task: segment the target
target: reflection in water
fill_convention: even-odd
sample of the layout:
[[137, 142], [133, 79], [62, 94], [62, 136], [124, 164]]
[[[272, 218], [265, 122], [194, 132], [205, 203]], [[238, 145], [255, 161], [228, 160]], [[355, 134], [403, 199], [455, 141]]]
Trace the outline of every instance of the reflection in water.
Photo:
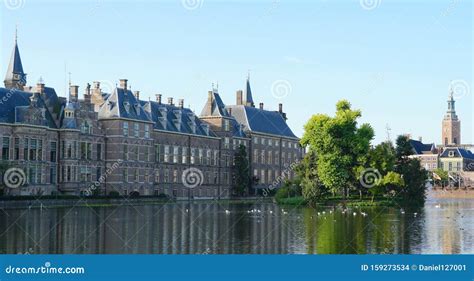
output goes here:
[[285, 254], [290, 253], [331, 254], [414, 253], [474, 253], [473, 221], [474, 217], [474, 200], [445, 200], [428, 202], [422, 210], [407, 210], [404, 215], [398, 208], [355, 208], [345, 211], [340, 208], [313, 209], [307, 208], [283, 208], [271, 203], [240, 204], [208, 203], [201, 202], [138, 206], [100, 207], [52, 208], [44, 210], [3, 210], [0, 214], [0, 253], [146, 253], [169, 254]]

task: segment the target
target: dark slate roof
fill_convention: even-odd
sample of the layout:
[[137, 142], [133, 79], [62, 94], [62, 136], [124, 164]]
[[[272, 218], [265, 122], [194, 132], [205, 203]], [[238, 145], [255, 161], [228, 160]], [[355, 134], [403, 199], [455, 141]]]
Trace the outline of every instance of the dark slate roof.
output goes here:
[[[28, 108], [31, 104], [30, 96], [33, 94], [15, 89], [0, 88], [0, 122], [5, 123], [25, 123], [28, 118], [27, 114], [29, 113]], [[42, 97], [38, 95], [36, 103], [34, 107], [46, 110], [45, 111], [45, 120], [40, 124], [33, 124], [38, 125], [46, 126], [52, 128], [56, 128], [56, 125], [51, 114], [47, 108], [46, 104]]]
[[[140, 101], [144, 109], [147, 113], [149, 120], [153, 122], [155, 129], [160, 130], [205, 136], [210, 136], [215, 137], [216, 135], [209, 128], [209, 135], [207, 135], [203, 127], [203, 126], [207, 125], [198, 118], [191, 109], [187, 108], [180, 108], [174, 105], [165, 104], [152, 101]], [[174, 121], [178, 119], [180, 113], [181, 119], [181, 125], [179, 129], [177, 127]], [[195, 123], [195, 133], [192, 129], [190, 123]], [[163, 126], [161, 120], [164, 120], [165, 126]], [[194, 115], [194, 122], [192, 120]]]
[[208, 100], [201, 113], [201, 116], [215, 116], [226, 117], [230, 117], [229, 113], [225, 107], [225, 105], [220, 96], [218, 93], [213, 91], [211, 95], [212, 95], [212, 99], [208, 99]]
[[116, 88], [113, 93], [109, 95], [104, 103], [99, 110], [99, 118], [125, 118], [140, 121], [150, 121], [149, 118], [145, 112], [140, 101], [138, 101], [130, 90], [125, 90], [120, 88]]
[[474, 160], [474, 154], [469, 150], [463, 148], [451, 147], [447, 147], [449, 148], [445, 148], [443, 152], [440, 156], [440, 157], [445, 158], [450, 158], [449, 156], [449, 152], [452, 151], [454, 152], [454, 156], [452, 157], [458, 158], [460, 157]]
[[250, 82], [248, 78], [246, 81], [246, 86], [244, 96], [245, 101], [243, 101], [251, 104], [254, 104], [253, 97], [252, 98], [252, 93], [250, 85]]
[[15, 44], [10, 60], [8, 68], [6, 74], [5, 80], [13, 80], [13, 74], [19, 74], [24, 75], [21, 59], [17, 43], [15, 41]]
[[228, 110], [230, 107], [232, 111], [232, 116], [234, 116], [238, 122], [244, 125], [244, 129], [249, 131], [274, 135], [293, 138], [297, 138], [287, 124], [285, 120], [279, 112], [263, 110], [258, 108], [240, 105], [234, 105], [230, 106], [227, 106]]
[[431, 152], [434, 146], [434, 144], [425, 144], [419, 141], [415, 140], [410, 140], [410, 143], [412, 147], [416, 154], [423, 154], [423, 152]]

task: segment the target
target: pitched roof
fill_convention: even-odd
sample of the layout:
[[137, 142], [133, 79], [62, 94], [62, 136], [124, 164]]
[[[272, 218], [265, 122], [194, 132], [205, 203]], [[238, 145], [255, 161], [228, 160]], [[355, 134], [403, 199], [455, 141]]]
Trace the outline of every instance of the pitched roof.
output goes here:
[[238, 122], [244, 126], [244, 130], [247, 130], [251, 132], [255, 132], [280, 136], [292, 138], [297, 138], [287, 124], [285, 120], [279, 112], [273, 111], [269, 111], [261, 109], [248, 106], [240, 105], [232, 105], [226, 107], [232, 109], [232, 116], [234, 116]]
[[13, 80], [13, 74], [19, 74], [23, 76], [24, 76], [23, 68], [19, 51], [17, 42], [15, 40], [15, 45], [11, 56], [8, 68], [6, 73], [5, 80]]
[[165, 104], [152, 101], [140, 101], [150, 121], [152, 121], [155, 129], [160, 130], [204, 136], [217, 136], [209, 129], [208, 134], [204, 128], [209, 125], [207, 125], [198, 118], [190, 108], [181, 108], [174, 105]]
[[460, 157], [474, 160], [474, 154], [469, 150], [463, 148], [453, 147], [446, 147], [443, 152], [440, 156], [442, 158], [452, 158], [449, 156], [449, 152], [454, 152], [454, 155], [451, 157], [459, 158], [461, 158]]
[[226, 117], [230, 117], [229, 113], [225, 107], [225, 105], [220, 96], [217, 92], [213, 91], [209, 94], [212, 95], [208, 99], [202, 111], [200, 116], [213, 116]]
[[30, 107], [44, 110], [44, 120], [37, 124], [32, 125], [37, 125], [46, 126], [52, 128], [56, 128], [56, 125], [52, 116], [42, 96], [38, 94], [37, 95], [35, 103], [33, 105], [30, 98], [33, 94], [15, 89], [0, 88], [0, 102], [1, 107], [0, 114], [0, 122], [13, 124], [18, 123], [30, 124], [31, 119], [29, 115], [31, 114]]
[[99, 118], [123, 118], [135, 120], [140, 121], [150, 121], [141, 104], [139, 100], [138, 101], [130, 90], [125, 90], [121, 88], [116, 88], [112, 94], [108, 95], [106, 100], [99, 110]]
[[434, 148], [434, 144], [425, 144], [420, 141], [414, 140], [410, 140], [410, 143], [412, 147], [416, 154], [423, 154], [427, 152], [432, 152], [433, 148]]

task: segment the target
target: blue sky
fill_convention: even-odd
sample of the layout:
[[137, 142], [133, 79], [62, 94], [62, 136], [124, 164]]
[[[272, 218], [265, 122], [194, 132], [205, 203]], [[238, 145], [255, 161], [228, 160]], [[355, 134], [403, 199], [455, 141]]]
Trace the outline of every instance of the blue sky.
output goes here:
[[[386, 0], [344, 1], [213, 1], [207, 0], [167, 1], [56, 1], [7, 0], [1, 4], [1, 74], [6, 70], [13, 43], [15, 24], [19, 25], [19, 45], [25, 71], [28, 75], [29, 84], [35, 84], [41, 76], [47, 85], [54, 87], [60, 95], [65, 95], [66, 73], [71, 72], [72, 82], [83, 90], [86, 83], [98, 80], [113, 85], [121, 78], [127, 78], [133, 90], [140, 90], [144, 99], [153, 98], [156, 93], [185, 99], [185, 103], [200, 113], [212, 83], [219, 82], [219, 91], [226, 104], [235, 103], [235, 90], [242, 89], [249, 69], [255, 102], [264, 102], [267, 109], [276, 109], [281, 101], [289, 118], [288, 122], [298, 136], [303, 135], [303, 126], [313, 113], [333, 114], [335, 102], [340, 99], [347, 99], [364, 113], [361, 121], [371, 123], [376, 132], [374, 144], [387, 139], [386, 126], [390, 126], [392, 138], [399, 134], [410, 133], [414, 137], [422, 136], [425, 142], [441, 143], [441, 119], [447, 107], [446, 102], [450, 83], [454, 79], [458, 95], [457, 110], [462, 122], [462, 143], [473, 143], [473, 59], [472, 36], [473, 22], [471, 1], [461, 0], [439, 1], [392, 1]], [[275, 81], [282, 81], [289, 90], [282, 96], [272, 91]]]

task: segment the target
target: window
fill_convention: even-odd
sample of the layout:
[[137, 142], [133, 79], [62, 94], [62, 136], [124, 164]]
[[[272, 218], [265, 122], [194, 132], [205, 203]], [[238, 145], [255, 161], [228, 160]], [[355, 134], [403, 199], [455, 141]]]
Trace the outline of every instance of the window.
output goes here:
[[259, 183], [264, 184], [265, 182], [265, 170], [262, 169], [261, 172], [261, 178], [260, 176], [261, 182]]
[[254, 144], [258, 144], [258, 137], [255, 137], [254, 140]]
[[129, 158], [128, 145], [126, 144], [124, 144], [124, 150], [123, 148], [124, 157], [123, 155], [124, 160], [128, 160]]
[[160, 172], [161, 171], [157, 170], [155, 172], [155, 183], [159, 183], [160, 181]]
[[273, 158], [272, 160], [273, 155], [272, 151], [268, 151], [267, 162], [268, 164], [272, 164], [273, 162]]
[[196, 148], [191, 148], [191, 164], [195, 164], [196, 162]]
[[229, 149], [230, 147], [230, 139], [227, 137], [223, 139], [225, 140], [224, 147], [225, 149]]
[[24, 139], [23, 150], [23, 156], [24, 160], [30, 160], [28, 159], [29, 153], [29, 139], [27, 138]]
[[224, 120], [224, 130], [226, 131], [230, 131], [230, 124], [229, 120]]
[[182, 147], [182, 162], [183, 164], [187, 164], [187, 160], [188, 148], [186, 147]]
[[9, 160], [9, 153], [10, 145], [10, 141], [9, 137], [3, 137], [2, 154], [2, 160]]
[[272, 146], [273, 144], [273, 143], [272, 139], [268, 139], [268, 146]]
[[199, 150], [199, 157], [198, 164], [202, 164], [203, 162], [204, 155], [204, 151], [201, 147]]
[[167, 184], [169, 181], [169, 169], [165, 169], [164, 174], [164, 180]]
[[178, 163], [179, 153], [179, 146], [174, 146], [173, 149], [173, 163], [176, 163], [174, 164]]
[[36, 156], [37, 144], [37, 140], [35, 139], [31, 139], [30, 146], [30, 155], [29, 159], [32, 161], [36, 161], [37, 157], [36, 159], [37, 154]]
[[258, 158], [259, 154], [258, 153], [258, 149], [254, 149], [253, 158], [253, 163], [258, 163]]
[[145, 131], [144, 136], [145, 138], [149, 138], [150, 136], [149, 127], [150, 126], [146, 124], [145, 126], [144, 124], [144, 129]]
[[178, 170], [174, 169], [176, 170], [173, 170], [173, 181], [174, 183], [178, 183]]
[[50, 162], [56, 162], [57, 154], [57, 142], [52, 141], [50, 144]]
[[134, 125], [134, 136], [138, 138], [139, 136], [139, 125], [140, 124], [136, 123]]
[[206, 165], [210, 165], [211, 163], [212, 152], [211, 149], [208, 149], [206, 153], [205, 164]]
[[97, 144], [97, 160], [102, 160], [102, 144]]
[[43, 159], [43, 142], [42, 140], [38, 140], [38, 146], [37, 157], [39, 161], [42, 161]]
[[216, 150], [214, 152], [214, 164], [212, 164], [216, 166], [219, 165], [219, 152], [220, 151]]
[[56, 182], [56, 176], [57, 178], [56, 166], [55, 168], [54, 166], [50, 168], [50, 183], [55, 184]]
[[135, 182], [139, 182], [140, 181], [139, 174], [139, 170], [137, 169], [136, 168], [134, 176], [134, 180]]
[[164, 148], [164, 161], [165, 163], [169, 162], [170, 147], [169, 145], [165, 145]]
[[15, 138], [14, 141], [14, 160], [19, 160], [20, 148], [20, 140], [19, 138]]
[[127, 136], [125, 137], [129, 136], [129, 123], [127, 122], [123, 122], [123, 136]]
[[128, 169], [126, 168], [124, 169], [123, 170], [123, 180], [124, 182], [128, 182]]
[[161, 155], [161, 146], [160, 144], [156, 144], [155, 147], [155, 162], [157, 162], [157, 163], [161, 161], [160, 157]]
[[82, 124], [81, 129], [81, 133], [86, 134], [91, 134], [91, 128], [90, 124], [86, 121], [85, 120]]

